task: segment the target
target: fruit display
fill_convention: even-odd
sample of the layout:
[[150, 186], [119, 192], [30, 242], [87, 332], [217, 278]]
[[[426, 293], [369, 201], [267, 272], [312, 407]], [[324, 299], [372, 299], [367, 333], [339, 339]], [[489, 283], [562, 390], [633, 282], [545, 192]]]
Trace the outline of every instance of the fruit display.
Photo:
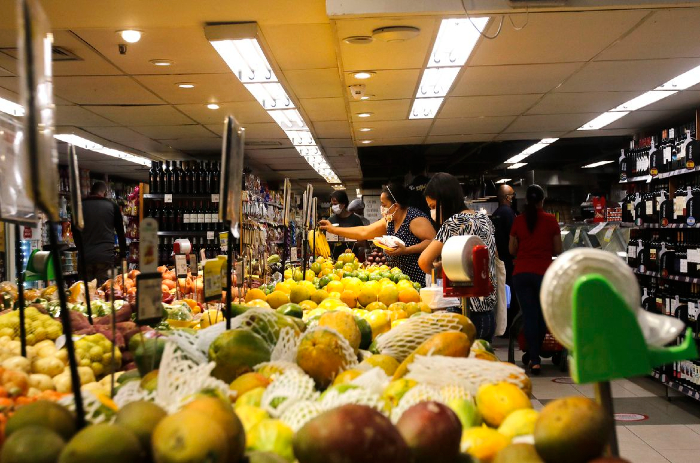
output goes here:
[[367, 256], [367, 262], [370, 263], [384, 264], [387, 262], [387, 258], [386, 254], [382, 251], [377, 249], [373, 249], [371, 253]]

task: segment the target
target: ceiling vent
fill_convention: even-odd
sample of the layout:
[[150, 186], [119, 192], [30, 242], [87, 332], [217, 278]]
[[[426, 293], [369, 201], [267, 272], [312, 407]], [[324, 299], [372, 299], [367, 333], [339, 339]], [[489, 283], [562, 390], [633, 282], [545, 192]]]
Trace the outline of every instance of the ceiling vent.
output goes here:
[[[63, 47], [58, 46], [54, 46], [52, 49], [52, 61], [57, 62], [78, 61], [82, 61], [82, 59], [74, 53], [67, 49]], [[18, 49], [15, 47], [11, 48], [0, 48], [0, 52], [6, 55], [15, 59], [18, 59]]]

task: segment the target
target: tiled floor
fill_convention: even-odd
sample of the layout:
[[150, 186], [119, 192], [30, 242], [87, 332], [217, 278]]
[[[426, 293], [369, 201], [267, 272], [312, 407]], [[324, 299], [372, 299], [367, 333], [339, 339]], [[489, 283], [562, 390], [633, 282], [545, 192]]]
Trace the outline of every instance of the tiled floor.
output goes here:
[[[665, 387], [655, 379], [649, 377], [614, 381], [612, 387], [615, 413], [645, 415], [644, 421], [617, 421], [617, 433], [621, 456], [633, 463], [700, 463], [700, 402], [669, 389], [670, 401], [666, 399]], [[531, 378], [533, 386], [533, 404], [535, 408], [540, 408], [553, 399], [574, 395], [594, 397], [593, 387], [589, 385], [576, 385], [547, 359], [543, 359], [543, 371], [541, 376]], [[507, 343], [500, 338], [494, 343], [497, 355], [502, 359], [507, 359]], [[517, 365], [522, 366], [520, 362], [521, 352], [516, 352]]]

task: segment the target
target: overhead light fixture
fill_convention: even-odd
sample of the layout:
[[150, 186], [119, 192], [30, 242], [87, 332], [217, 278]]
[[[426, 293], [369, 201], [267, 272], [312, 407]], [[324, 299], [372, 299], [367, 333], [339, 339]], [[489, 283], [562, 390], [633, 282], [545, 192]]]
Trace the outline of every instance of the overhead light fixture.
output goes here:
[[387, 26], [389, 27], [384, 27], [373, 30], [372, 37], [379, 40], [390, 43], [403, 42], [417, 37], [420, 33], [420, 29], [413, 26]]
[[373, 129], [368, 127], [364, 127], [359, 129], [360, 132], [368, 132], [372, 130]]
[[597, 162], [582, 166], [582, 168], [593, 168], [601, 166], [615, 162], [616, 161], [610, 160], [606, 160], [608, 161], [601, 161]]
[[357, 113], [358, 117], [363, 118], [371, 117], [374, 114], [371, 112], [364, 112], [362, 113]]
[[632, 112], [671, 96], [677, 93], [700, 83], [700, 65], [677, 76], [652, 90], [645, 93], [604, 113], [578, 128], [577, 130], [597, 130], [606, 126]]
[[333, 184], [335, 185], [331, 185], [334, 190], [344, 190], [347, 188], [342, 184]]
[[106, 147], [100, 144], [73, 134], [57, 134], [53, 137], [56, 139], [84, 149], [120, 159], [145, 166], [149, 166], [151, 164], [151, 160], [130, 153]]
[[356, 188], [356, 195], [359, 199], [360, 198], [362, 197], [362, 193], [360, 188]]
[[156, 66], [170, 66], [174, 63], [173, 62], [172, 60], [162, 59], [153, 59], [155, 60], [150, 60], [150, 63]]
[[517, 164], [531, 155], [546, 147], [550, 145], [558, 140], [558, 138], [545, 138], [530, 146], [524, 150], [520, 153], [512, 157], [505, 161], [506, 164]]
[[526, 163], [516, 163], [506, 167], [509, 169], [518, 169], [528, 164]]
[[372, 140], [362, 140], [361, 143], [364, 144], [368, 144], [372, 143]]
[[504, 184], [511, 181], [511, 179], [509, 178], [503, 178], [501, 179], [496, 181], [495, 184]]
[[371, 78], [375, 73], [376, 72], [368, 71], [359, 71], [361, 72], [357, 72], [353, 73], [353, 76], [357, 79], [363, 80]]
[[451, 18], [442, 20], [439, 30], [428, 61], [427, 67], [423, 72], [409, 117], [409, 119], [430, 119], [436, 117], [445, 97], [452, 87], [461, 69], [466, 63], [481, 35], [489, 21], [490, 17], [481, 17], [477, 18]]
[[205, 25], [205, 36], [234, 74], [274, 120], [284, 131], [298, 152], [315, 171], [329, 183], [339, 184], [340, 180], [329, 164], [305, 121], [275, 72], [263, 49], [259, 36], [259, 30], [256, 23], [238, 23], [234, 24]]
[[366, 94], [362, 96], [361, 95], [360, 100], [365, 101], [369, 100], [375, 96], [370, 94]]
[[176, 84], [179, 88], [188, 89], [194, 88], [196, 84], [187, 82], [182, 82]]
[[208, 109], [215, 110], [219, 109], [221, 107], [217, 104], [213, 103], [209, 104], [207, 106]]
[[125, 30], [118, 31], [118, 32], [124, 41], [128, 43], [136, 43], [141, 40], [142, 33], [141, 31], [130, 29]]
[[19, 117], [24, 116], [25, 112], [22, 106], [9, 100], [0, 97], [0, 112], [8, 114], [12, 116]]

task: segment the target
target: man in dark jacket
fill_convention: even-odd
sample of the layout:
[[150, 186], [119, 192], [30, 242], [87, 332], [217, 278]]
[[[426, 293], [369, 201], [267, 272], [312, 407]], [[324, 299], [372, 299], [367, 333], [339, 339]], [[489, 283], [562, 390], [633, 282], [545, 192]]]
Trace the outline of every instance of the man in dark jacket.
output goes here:
[[121, 259], [126, 258], [126, 243], [122, 216], [119, 206], [113, 201], [107, 198], [107, 185], [103, 181], [98, 181], [93, 184], [88, 197], [83, 200], [84, 228], [81, 233], [76, 233], [76, 238], [81, 240], [84, 254], [85, 269], [88, 280], [97, 279], [98, 286], [109, 278], [109, 269], [113, 269], [115, 265], [115, 259], [114, 234], [118, 236], [119, 252]]
[[519, 310], [519, 304], [512, 290], [513, 264], [513, 258], [509, 251], [509, 247], [510, 233], [516, 214], [512, 207], [512, 204], [515, 197], [515, 190], [510, 186], [505, 184], [500, 186], [497, 192], [497, 197], [499, 202], [499, 206], [493, 213], [491, 217], [495, 230], [495, 239], [499, 258], [503, 261], [506, 271], [506, 284], [511, 287], [511, 303], [508, 312], [508, 326], [505, 336], [507, 337], [513, 319], [517, 314]]

